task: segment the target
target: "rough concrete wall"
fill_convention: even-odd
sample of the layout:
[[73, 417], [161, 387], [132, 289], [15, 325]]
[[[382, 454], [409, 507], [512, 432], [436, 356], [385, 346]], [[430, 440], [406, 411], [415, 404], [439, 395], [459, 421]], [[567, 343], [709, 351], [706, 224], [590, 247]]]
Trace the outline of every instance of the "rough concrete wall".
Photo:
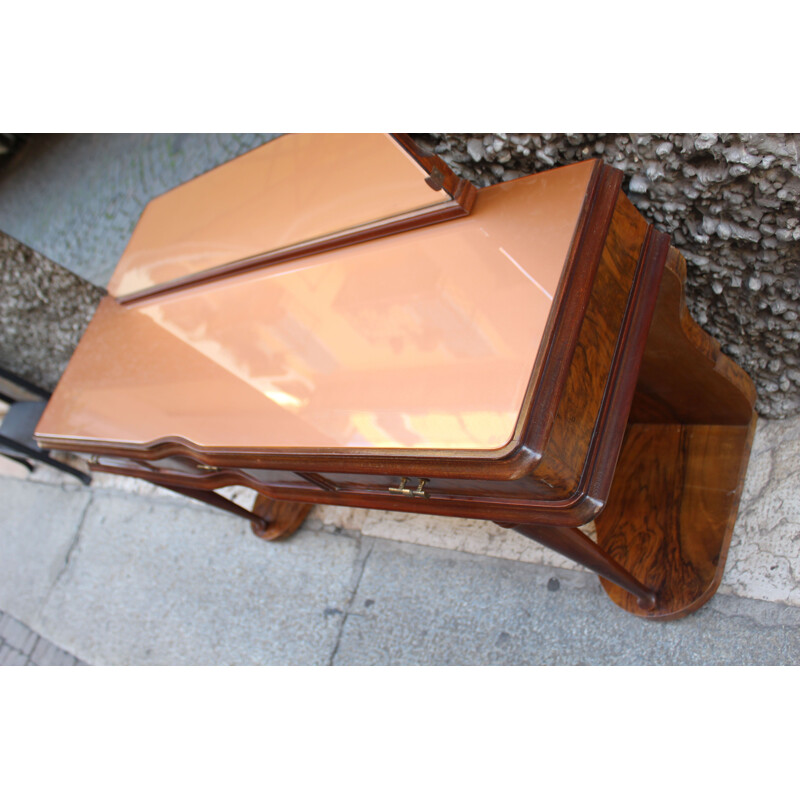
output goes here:
[[9, 236], [0, 231], [0, 364], [44, 389], [53, 390], [103, 294], [101, 290]]
[[480, 187], [596, 156], [625, 173], [624, 190], [647, 219], [669, 234], [688, 261], [687, 302], [694, 317], [755, 380], [758, 392], [757, 409], [765, 417], [781, 418], [800, 412], [800, 324], [800, 159], [800, 134], [415, 134], [416, 141], [440, 155], [459, 174]]

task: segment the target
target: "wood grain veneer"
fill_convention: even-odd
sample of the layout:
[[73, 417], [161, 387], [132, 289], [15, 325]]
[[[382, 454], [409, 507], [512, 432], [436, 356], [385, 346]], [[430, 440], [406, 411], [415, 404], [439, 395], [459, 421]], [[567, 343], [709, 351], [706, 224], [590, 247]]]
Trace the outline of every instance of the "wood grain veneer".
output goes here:
[[756, 424], [754, 387], [748, 376], [720, 351], [719, 344], [692, 320], [685, 305], [685, 259], [671, 247], [638, 378], [637, 389], [622, 450], [604, 512], [596, 520], [598, 544], [635, 577], [657, 592], [656, 606], [646, 610], [633, 603], [629, 594], [607, 580], [602, 583], [612, 600], [632, 614], [665, 620], [679, 618], [699, 608], [712, 597], [721, 580], [737, 512]]
[[276, 500], [264, 495], [258, 495], [252, 512], [264, 522], [254, 520], [251, 524], [253, 533], [260, 538], [269, 541], [275, 541], [287, 538], [295, 532], [305, 520], [313, 506], [309, 504], [292, 503]]
[[[321, 271], [296, 296], [313, 295], [342, 263], [341, 286], [315, 312], [317, 339], [295, 336], [282, 352], [288, 360], [332, 342], [323, 317], [347, 309], [403, 330], [392, 309], [411, 298], [453, 296], [463, 283], [475, 292], [469, 327], [464, 329], [463, 362], [430, 360], [445, 339], [417, 336], [415, 350], [405, 351], [407, 337], [395, 339], [395, 351], [366, 369], [319, 380], [309, 398], [321, 409], [372, 410], [385, 428], [369, 441], [349, 440], [332, 424], [315, 427], [314, 413], [296, 413], [289, 405], [271, 409], [263, 399], [275, 394], [273, 385], [241, 367], [248, 347], [269, 341], [269, 322], [291, 304], [279, 267], [268, 273], [255, 262], [238, 274], [204, 276], [202, 282], [121, 304], [106, 299], [43, 417], [37, 435], [42, 444], [96, 455], [95, 470], [138, 477], [209, 502], [251, 520], [255, 534], [270, 539], [288, 536], [303, 521], [311, 503], [323, 503], [492, 520], [547, 545], [597, 572], [611, 599], [627, 611], [652, 619], [673, 619], [697, 609], [712, 596], [720, 581], [741, 492], [755, 424], [753, 383], [690, 318], [684, 301], [685, 262], [666, 236], [648, 225], [621, 191], [621, 173], [596, 160], [478, 191], [472, 214], [441, 226], [351, 245], [342, 239], [336, 252], [299, 257], [292, 265]], [[502, 409], [505, 421], [491, 437], [429, 438], [410, 446], [397, 431], [424, 407], [449, 410], [451, 422], [462, 414]], [[505, 350], [470, 362], [493, 329], [481, 320], [489, 316], [499, 325], [517, 324], [518, 364], [510, 368]], [[470, 194], [434, 157], [416, 155], [434, 190]], [[254, 488], [260, 496], [253, 511], [233, 508], [212, 490], [234, 484]], [[487, 264], [504, 294], [495, 305], [483, 273]], [[576, 527], [595, 519], [597, 544]], [[451, 284], [435, 276], [444, 262], [451, 264]], [[235, 358], [224, 350], [235, 339], [243, 344]], [[353, 342], [343, 339], [342, 358], [352, 358]], [[224, 323], [215, 303], [235, 310]], [[439, 322], [448, 315], [437, 305]]]

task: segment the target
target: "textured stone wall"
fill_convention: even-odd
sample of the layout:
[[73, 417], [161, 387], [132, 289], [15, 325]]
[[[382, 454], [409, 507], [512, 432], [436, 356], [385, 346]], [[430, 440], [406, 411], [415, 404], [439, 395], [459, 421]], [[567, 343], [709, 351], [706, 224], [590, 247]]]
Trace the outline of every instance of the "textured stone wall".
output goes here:
[[597, 156], [625, 173], [624, 190], [647, 219], [669, 234], [688, 261], [687, 303], [694, 317], [755, 380], [758, 393], [757, 409], [763, 416], [780, 418], [800, 412], [800, 158], [800, 134], [415, 134], [416, 141], [440, 155], [460, 175], [483, 186]]
[[0, 231], [0, 364], [44, 389], [53, 390], [103, 294], [101, 290], [9, 236]]

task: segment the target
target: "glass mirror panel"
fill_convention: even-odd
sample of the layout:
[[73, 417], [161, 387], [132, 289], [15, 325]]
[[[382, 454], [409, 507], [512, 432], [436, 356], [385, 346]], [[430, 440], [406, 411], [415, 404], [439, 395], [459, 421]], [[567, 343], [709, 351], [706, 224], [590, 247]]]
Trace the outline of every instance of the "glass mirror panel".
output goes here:
[[[442, 187], [462, 184], [438, 159], [435, 166], [418, 151], [408, 137], [371, 133], [363, 134], [287, 134], [206, 173], [152, 200], [146, 207], [107, 288], [112, 296], [122, 299], [248, 267], [264, 265], [423, 224], [428, 217], [432, 221], [465, 214], [467, 210]], [[429, 164], [433, 178], [418, 157]]]

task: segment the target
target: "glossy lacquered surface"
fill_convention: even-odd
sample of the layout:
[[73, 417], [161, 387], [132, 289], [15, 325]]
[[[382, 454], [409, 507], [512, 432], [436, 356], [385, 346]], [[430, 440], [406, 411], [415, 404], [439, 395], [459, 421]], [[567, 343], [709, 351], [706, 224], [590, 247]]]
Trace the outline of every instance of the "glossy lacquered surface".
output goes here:
[[309, 257], [125, 307], [104, 298], [36, 431], [50, 442], [60, 439], [145, 444], [179, 437], [202, 447], [261, 449], [312, 448], [493, 450], [504, 447], [513, 435], [595, 162], [586, 162], [481, 190], [470, 216]]
[[194, 275], [210, 269], [313, 240], [450, 201], [449, 194], [426, 185], [427, 172], [389, 134], [290, 134], [279, 138], [202, 175], [149, 202], [107, 287], [111, 296], [122, 297]]

